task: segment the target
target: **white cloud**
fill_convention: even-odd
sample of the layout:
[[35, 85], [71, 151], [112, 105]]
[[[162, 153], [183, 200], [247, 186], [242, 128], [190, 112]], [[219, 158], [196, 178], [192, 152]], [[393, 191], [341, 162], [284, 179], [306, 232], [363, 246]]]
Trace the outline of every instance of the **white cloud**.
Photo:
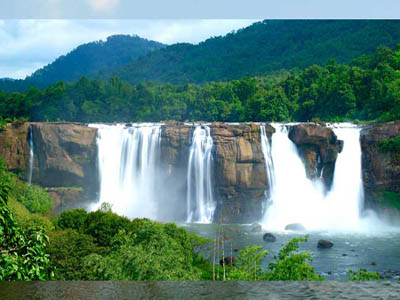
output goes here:
[[59, 56], [69, 52], [81, 44], [106, 38], [114, 34], [136, 34], [145, 38], [169, 44], [180, 42], [197, 43], [213, 36], [223, 35], [233, 30], [248, 26], [256, 20], [0, 20], [0, 77], [23, 78], [38, 68], [52, 62]]
[[118, 6], [119, 2], [119, 0], [86, 0], [92, 9], [93, 9], [97, 12], [106, 12]]

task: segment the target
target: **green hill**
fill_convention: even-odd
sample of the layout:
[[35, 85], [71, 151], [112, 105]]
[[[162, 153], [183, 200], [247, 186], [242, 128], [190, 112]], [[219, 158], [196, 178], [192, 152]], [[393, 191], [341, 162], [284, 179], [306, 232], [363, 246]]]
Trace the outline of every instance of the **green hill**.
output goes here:
[[254, 76], [265, 75], [275, 70], [296, 68], [303, 69], [313, 64], [325, 64], [329, 58], [334, 58], [340, 63], [346, 63], [363, 54], [370, 54], [380, 45], [393, 47], [400, 42], [400, 21], [394, 20], [271, 20], [256, 23], [248, 27], [222, 37], [215, 37], [207, 40], [197, 45], [187, 44], [176, 44], [153, 52], [113, 71], [105, 70], [98, 75], [99, 78], [108, 78], [112, 76], [118, 76], [122, 79], [134, 83], [145, 81], [169, 82], [179, 84], [191, 82], [200, 83], [211, 81], [222, 81], [240, 78], [244, 76]]

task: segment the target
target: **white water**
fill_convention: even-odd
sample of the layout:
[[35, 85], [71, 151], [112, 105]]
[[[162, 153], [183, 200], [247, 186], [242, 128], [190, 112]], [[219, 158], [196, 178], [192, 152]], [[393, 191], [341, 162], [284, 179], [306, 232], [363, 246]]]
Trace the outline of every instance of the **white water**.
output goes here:
[[33, 135], [33, 131], [31, 126], [30, 125], [29, 130], [28, 141], [30, 149], [29, 163], [28, 178], [28, 184], [31, 184], [32, 180], [33, 169], [34, 157], [34, 150]]
[[197, 125], [193, 133], [192, 144], [190, 150], [187, 177], [187, 222], [211, 223], [214, 215], [215, 205], [213, 198], [211, 171], [212, 163], [212, 155], [211, 151], [213, 146], [213, 141], [211, 136], [209, 127], [204, 125]]
[[[268, 188], [271, 190], [275, 185], [275, 178], [274, 167], [272, 159], [271, 148], [271, 144], [266, 134], [266, 132], [265, 125], [260, 125], [261, 140], [262, 152], [264, 157], [265, 163], [265, 167], [268, 183]], [[269, 199], [271, 195], [268, 195]]]
[[123, 125], [106, 125], [92, 124], [91, 127], [98, 128], [97, 144], [98, 146], [98, 163], [100, 179], [100, 189], [99, 202], [91, 209], [97, 209], [103, 203], [108, 203], [112, 205], [112, 210], [117, 213], [132, 218], [138, 218], [145, 217], [153, 219], [157, 219], [156, 187], [156, 168], [160, 153], [160, 125], [148, 124], [135, 125], [132, 127], [126, 127]]
[[326, 196], [320, 180], [311, 181], [306, 176], [305, 168], [295, 146], [288, 137], [288, 133], [285, 125], [273, 124], [276, 131], [272, 137], [272, 144], [271, 155], [274, 166], [274, 175], [275, 181], [272, 186], [269, 206], [265, 214], [263, 223], [267, 229], [283, 230], [287, 224], [300, 223], [310, 230], [324, 229], [343, 230], [358, 229], [361, 225], [360, 215], [363, 199], [363, 189], [361, 175], [361, 150], [359, 141], [360, 129], [346, 125], [342, 125], [333, 129], [340, 140], [344, 140], [344, 148], [337, 158], [332, 189]]

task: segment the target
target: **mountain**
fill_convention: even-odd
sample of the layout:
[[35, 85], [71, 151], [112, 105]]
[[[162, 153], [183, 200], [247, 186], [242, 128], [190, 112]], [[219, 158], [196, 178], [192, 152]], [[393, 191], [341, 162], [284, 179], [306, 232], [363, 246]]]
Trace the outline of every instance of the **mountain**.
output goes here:
[[339, 62], [348, 62], [362, 54], [372, 53], [380, 45], [393, 47], [400, 42], [400, 21], [396, 20], [265, 20], [224, 36], [211, 38], [197, 45], [187, 44], [176, 44], [150, 53], [112, 71], [105, 70], [96, 76], [105, 79], [112, 76], [117, 76], [132, 83], [137, 83], [150, 80], [160, 82], [167, 82], [180, 84], [189, 82], [200, 83], [210, 81], [223, 81], [248, 76], [264, 75], [276, 70], [298, 68], [302, 69], [313, 64], [325, 64], [329, 58], [334, 58]]
[[[126, 64], [139, 57], [147, 54], [152, 51], [165, 47], [163, 44], [138, 37], [139, 36], [121, 35], [109, 36], [106, 41], [97, 41], [81, 45], [66, 55], [61, 56], [50, 64], [38, 70], [24, 80], [19, 80], [5, 83], [3, 87], [5, 90], [22, 90], [34, 85], [42, 88], [58, 81], [70, 81], [78, 79], [84, 76], [90, 76], [103, 69], [113, 69]], [[3, 88], [0, 83], [0, 89]]]
[[378, 46], [383, 45], [393, 48], [400, 42], [400, 20], [266, 20], [223, 36], [214, 37], [196, 45], [183, 43], [166, 46], [157, 42], [145, 40], [137, 36], [118, 35], [109, 37], [104, 43], [102, 41], [84, 44], [23, 80], [10, 81], [0, 81], [0, 90], [13, 91], [21, 91], [33, 86], [44, 88], [57, 81], [73, 81], [83, 76], [99, 79], [108, 79], [115, 76], [134, 84], [146, 81], [181, 84], [188, 83], [202, 83], [212, 81], [225, 81], [246, 76], [261, 76], [271, 74], [282, 69], [303, 69], [314, 64], [324, 65], [331, 57], [342, 63], [347, 63], [364, 54], [371, 54]]

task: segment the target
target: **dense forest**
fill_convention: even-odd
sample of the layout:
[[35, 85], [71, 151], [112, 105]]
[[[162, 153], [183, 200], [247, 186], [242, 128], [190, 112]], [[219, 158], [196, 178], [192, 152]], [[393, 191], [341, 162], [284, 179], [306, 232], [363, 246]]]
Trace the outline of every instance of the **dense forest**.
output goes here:
[[121, 35], [114, 35], [109, 37], [104, 41], [93, 42], [81, 45], [69, 53], [58, 58], [52, 63], [38, 70], [24, 80], [4, 81], [0, 80], [0, 88], [9, 91], [22, 91], [27, 89], [32, 86], [36, 86], [40, 88], [44, 88], [58, 81], [69, 81], [76, 80], [84, 76], [92, 76], [100, 70], [116, 68], [126, 64], [139, 57], [147, 54], [152, 51], [166, 47], [162, 44], [154, 41], [145, 40], [137, 36]]
[[313, 65], [300, 72], [282, 71], [263, 77], [245, 77], [241, 79], [224, 82], [214, 82], [203, 84], [187, 84], [179, 85], [144, 82], [137, 85], [132, 85], [115, 77], [107, 81], [90, 80], [85, 77], [74, 83], [59, 82], [43, 90], [34, 87], [23, 93], [9, 93], [0, 91], [0, 115], [3, 120], [24, 119], [32, 121], [124, 122], [153, 122], [173, 120], [181, 121], [308, 121], [315, 118], [325, 121], [360, 120], [373, 120], [388, 121], [400, 118], [400, 47], [393, 49], [386, 47], [379, 47], [373, 54], [360, 56], [348, 64], [341, 64], [331, 59], [323, 66]]
[[233, 79], [238, 79], [244, 76], [263, 76], [277, 70], [297, 68], [301, 70], [313, 64], [325, 64], [330, 58], [334, 58], [340, 63], [346, 63], [363, 54], [370, 54], [380, 45], [394, 47], [400, 41], [400, 22], [396, 20], [266, 20], [221, 37], [215, 37], [207, 40], [197, 45], [187, 44], [176, 44], [150, 53], [114, 70], [109, 69], [96, 77], [105, 80], [115, 75], [133, 84], [149, 80], [157, 82], [180, 84], [189, 83], [202, 83], [212, 81], [225, 81]]

